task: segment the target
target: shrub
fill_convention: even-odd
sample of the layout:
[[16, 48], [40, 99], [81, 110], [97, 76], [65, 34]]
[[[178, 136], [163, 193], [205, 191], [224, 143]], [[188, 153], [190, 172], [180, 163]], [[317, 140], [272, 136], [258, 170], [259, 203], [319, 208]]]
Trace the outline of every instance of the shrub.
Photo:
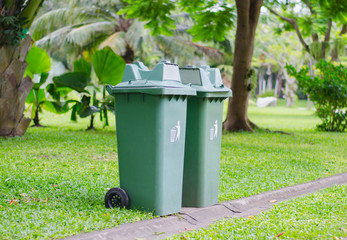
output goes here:
[[320, 71], [318, 75], [313, 77], [309, 75], [309, 71], [308, 67], [304, 67], [298, 73], [293, 66], [289, 65], [286, 66], [288, 73], [295, 77], [304, 93], [308, 95], [311, 101], [315, 102], [316, 112], [317, 116], [322, 120], [322, 124], [318, 125], [318, 129], [326, 131], [338, 131], [343, 132], [346, 130], [347, 122], [347, 116], [346, 112], [347, 104], [347, 68], [342, 65], [335, 65], [329, 62], [321, 60], [316, 64], [316, 68]]

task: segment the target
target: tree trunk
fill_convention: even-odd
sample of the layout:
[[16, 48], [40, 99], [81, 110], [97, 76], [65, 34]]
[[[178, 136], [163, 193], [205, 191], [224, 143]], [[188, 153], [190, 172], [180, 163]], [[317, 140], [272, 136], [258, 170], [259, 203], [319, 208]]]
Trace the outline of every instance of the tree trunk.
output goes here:
[[133, 63], [134, 61], [134, 51], [129, 47], [127, 47], [126, 53], [122, 56], [121, 56], [127, 64], [128, 63]]
[[234, 64], [234, 68], [232, 80], [232, 85], [233, 97], [229, 99], [229, 104], [227, 118], [223, 125], [223, 129], [229, 131], [253, 131], [252, 127], [249, 124], [247, 113], [249, 93], [251, 89], [250, 84], [250, 66], [253, 53], [255, 33], [260, 13], [260, 9], [263, 3], [263, 0], [236, 0], [237, 12], [237, 26], [235, 43]]
[[[337, 56], [339, 55], [338, 50], [336, 44], [335, 44], [331, 54], [331, 61], [338, 61], [339, 57]], [[339, 34], [339, 37], [346, 33], [347, 31], [347, 23], [345, 23], [342, 28]]]
[[330, 41], [330, 37], [332, 25], [332, 21], [330, 18], [328, 22], [328, 27], [325, 33], [324, 43], [323, 41], [322, 44], [322, 55], [323, 53], [322, 59], [326, 59], [326, 55]]
[[22, 41], [20, 46], [1, 46], [0, 49], [0, 136], [10, 136], [23, 135], [30, 123], [31, 119], [29, 118], [25, 118], [23, 113], [25, 109], [25, 100], [33, 85], [33, 83], [29, 77], [23, 78], [24, 73], [27, 66], [25, 60], [29, 50], [30, 50], [32, 43], [31, 37], [29, 35]]

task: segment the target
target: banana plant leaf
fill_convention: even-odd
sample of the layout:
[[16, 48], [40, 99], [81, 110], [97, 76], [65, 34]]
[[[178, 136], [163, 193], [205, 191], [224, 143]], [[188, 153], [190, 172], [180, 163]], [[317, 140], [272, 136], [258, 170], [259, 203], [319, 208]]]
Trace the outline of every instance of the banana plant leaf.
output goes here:
[[58, 103], [60, 102], [49, 101], [45, 101], [43, 105], [43, 108], [48, 111], [58, 114], [62, 114], [68, 112], [70, 110], [68, 104], [68, 102]]
[[100, 112], [100, 109], [98, 107], [94, 106], [90, 106], [86, 107], [80, 114], [79, 112], [79, 116], [82, 118], [85, 118], [95, 113]]
[[100, 82], [107, 84], [115, 85], [121, 82], [123, 75], [125, 67], [125, 62], [121, 57], [116, 54], [108, 47], [105, 48], [96, 52], [92, 55], [92, 64], [94, 68], [94, 70]]
[[72, 89], [80, 93], [90, 93], [86, 90], [85, 89], [91, 81], [91, 78], [86, 73], [80, 72], [69, 72], [62, 75], [54, 77], [53, 81], [57, 88], [62, 87], [67, 87]]
[[52, 84], [48, 84], [46, 88], [47, 92], [51, 95], [53, 99], [59, 102], [61, 97], [65, 96], [72, 91], [74, 90], [68, 87], [60, 87], [58, 88], [54, 85], [56, 84], [50, 83]]

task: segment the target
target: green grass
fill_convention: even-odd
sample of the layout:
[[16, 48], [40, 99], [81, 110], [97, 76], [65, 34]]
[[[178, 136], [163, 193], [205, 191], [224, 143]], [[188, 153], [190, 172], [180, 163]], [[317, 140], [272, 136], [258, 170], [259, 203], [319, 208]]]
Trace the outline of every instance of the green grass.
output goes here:
[[[30, 128], [24, 137], [16, 137], [0, 141], [0, 239], [8, 239], [59, 238], [87, 231], [112, 227], [121, 223], [137, 221], [143, 219], [152, 218], [151, 214], [133, 210], [111, 210], [104, 208], [103, 199], [108, 188], [119, 186], [117, 169], [116, 140], [115, 132], [112, 127], [103, 130], [89, 131], [84, 130], [87, 126], [87, 122], [83, 121], [78, 124], [69, 123], [68, 116], [57, 116], [48, 114], [43, 116], [43, 123], [51, 126], [46, 128]], [[101, 124], [97, 124], [100, 129]]]
[[[97, 131], [85, 131], [88, 125], [88, 119], [80, 120], [77, 124], [69, 121], [69, 115], [53, 115], [45, 112], [42, 116], [42, 123], [47, 128], [30, 128], [24, 136], [5, 139], [0, 138], [0, 239], [37, 239], [59, 238], [85, 232], [112, 227], [123, 223], [152, 218], [152, 214], [134, 210], [105, 209], [103, 205], [104, 196], [108, 188], [119, 186], [116, 147], [117, 147], [114, 123], [114, 117], [110, 119], [111, 126], [103, 129], [100, 122], [96, 123]], [[345, 149], [347, 138], [344, 133], [322, 133], [313, 131], [319, 120], [315, 118], [312, 110], [299, 110], [305, 103], [300, 102], [288, 110], [281, 101], [278, 107], [260, 108], [249, 106], [249, 117], [261, 127], [296, 133], [295, 136], [261, 132], [253, 133], [229, 133], [223, 135], [220, 178], [220, 192], [219, 201], [230, 200], [300, 183], [346, 171], [347, 163]]]
[[316, 193], [294, 199], [277, 204], [271, 209], [258, 215], [245, 218], [234, 218], [221, 220], [206, 228], [194, 231], [184, 233], [170, 237], [169, 239], [279, 239], [275, 236], [285, 239], [341, 239], [347, 236], [347, 185], [342, 185], [319, 191]]

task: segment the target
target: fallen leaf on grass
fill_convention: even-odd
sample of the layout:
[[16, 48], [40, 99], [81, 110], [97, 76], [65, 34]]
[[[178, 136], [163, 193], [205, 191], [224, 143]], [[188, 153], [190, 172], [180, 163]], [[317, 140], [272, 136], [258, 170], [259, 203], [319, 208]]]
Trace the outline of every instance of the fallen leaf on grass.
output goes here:
[[57, 187], [59, 185], [53, 184], [53, 187]]
[[191, 231], [193, 230], [186, 227], [185, 230], [187, 231]]
[[334, 237], [335, 240], [339, 240], [341, 239], [335, 236]]
[[20, 193], [22, 194], [18, 194], [23, 197], [27, 197], [28, 195], [25, 193]]
[[269, 202], [273, 203], [277, 202], [277, 200], [270, 200]]
[[248, 216], [247, 218], [253, 219], [254, 221], [255, 217], [253, 216]]
[[345, 232], [347, 232], [347, 229], [341, 228], [339, 229]]
[[275, 237], [277, 238], [281, 237], [285, 232], [282, 232], [280, 233]]
[[182, 235], [180, 238], [186, 240], [188, 239], [186, 237]]
[[18, 204], [18, 202], [14, 200], [11, 200], [10, 203], [10, 205], [14, 205]]
[[4, 206], [0, 205], [0, 209], [1, 208]]

